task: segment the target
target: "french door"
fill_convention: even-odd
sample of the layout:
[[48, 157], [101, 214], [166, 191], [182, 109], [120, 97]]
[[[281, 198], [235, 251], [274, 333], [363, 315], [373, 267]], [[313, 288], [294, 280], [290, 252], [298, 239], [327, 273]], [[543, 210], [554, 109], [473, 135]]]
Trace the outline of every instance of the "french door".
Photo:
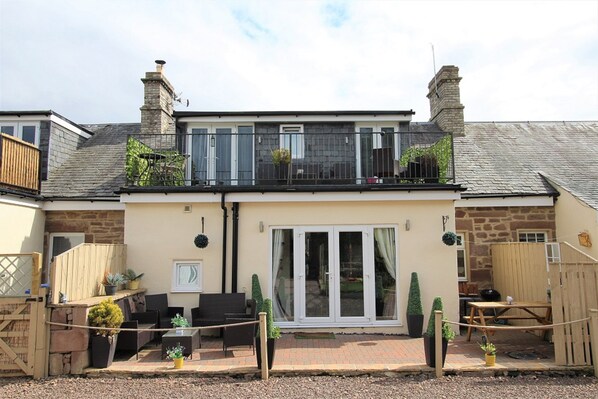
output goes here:
[[299, 323], [313, 324], [352, 323], [369, 321], [371, 317], [370, 306], [370, 266], [368, 260], [372, 259], [372, 249], [368, 242], [368, 233], [364, 227], [344, 227], [308, 227], [295, 229], [295, 240], [299, 245], [295, 252], [295, 270], [299, 309]]

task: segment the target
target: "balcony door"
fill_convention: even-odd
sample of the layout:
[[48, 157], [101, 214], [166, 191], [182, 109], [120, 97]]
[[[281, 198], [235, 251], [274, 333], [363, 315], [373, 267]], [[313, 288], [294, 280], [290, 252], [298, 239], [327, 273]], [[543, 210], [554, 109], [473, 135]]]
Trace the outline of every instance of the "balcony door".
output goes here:
[[190, 128], [191, 150], [192, 154], [189, 167], [192, 184], [217, 185], [247, 185], [253, 182], [253, 126], [238, 126], [210, 125], [205, 127]]

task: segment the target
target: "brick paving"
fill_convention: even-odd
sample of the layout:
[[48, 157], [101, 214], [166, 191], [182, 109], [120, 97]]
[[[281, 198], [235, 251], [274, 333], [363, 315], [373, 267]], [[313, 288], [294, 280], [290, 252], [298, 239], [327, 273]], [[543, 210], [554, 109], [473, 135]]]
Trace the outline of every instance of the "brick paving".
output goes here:
[[[348, 375], [391, 372], [406, 373], [432, 373], [433, 369], [426, 366], [422, 339], [413, 339], [406, 336], [367, 334], [336, 334], [334, 339], [296, 339], [293, 333], [284, 334], [277, 342], [274, 365], [271, 373], [277, 375], [292, 374], [344, 374]], [[444, 369], [448, 373], [474, 372], [485, 373], [545, 371], [591, 370], [591, 367], [561, 367], [555, 365], [553, 345], [530, 333], [518, 331], [496, 333], [491, 339], [497, 346], [496, 366], [491, 368], [485, 366], [484, 355], [479, 346], [480, 336], [475, 334], [469, 343], [463, 334], [450, 343]], [[192, 359], [186, 359], [183, 370], [174, 370], [171, 360], [161, 359], [161, 348], [159, 344], [147, 346], [141, 351], [137, 361], [134, 354], [118, 354], [110, 368], [101, 370], [87, 369], [87, 374], [145, 374], [194, 373], [210, 375], [215, 374], [258, 374], [255, 355], [249, 347], [234, 348], [225, 354], [222, 349], [222, 341], [214, 337], [202, 337], [202, 348], [194, 351]], [[531, 359], [515, 359], [508, 355], [515, 353], [529, 355]]]

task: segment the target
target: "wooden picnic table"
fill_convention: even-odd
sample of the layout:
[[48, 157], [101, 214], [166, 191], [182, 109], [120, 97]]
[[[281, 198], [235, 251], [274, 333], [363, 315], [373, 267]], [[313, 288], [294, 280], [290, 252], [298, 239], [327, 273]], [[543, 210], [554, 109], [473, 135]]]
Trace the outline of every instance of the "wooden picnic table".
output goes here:
[[[513, 301], [511, 304], [504, 302], [470, 302], [469, 305], [471, 309], [469, 316], [463, 317], [469, 324], [467, 335], [467, 341], [470, 341], [473, 328], [475, 325], [484, 326], [502, 320], [534, 320], [543, 325], [547, 325], [551, 324], [552, 307], [551, 303], [545, 302], [537, 302], [525, 301], [517, 302]], [[528, 313], [523, 315], [508, 315], [504, 314], [513, 309], [518, 309]], [[487, 329], [482, 329], [483, 334], [488, 338]], [[488, 310], [493, 310], [492, 314], [486, 314]], [[540, 311], [545, 310], [545, 312]]]

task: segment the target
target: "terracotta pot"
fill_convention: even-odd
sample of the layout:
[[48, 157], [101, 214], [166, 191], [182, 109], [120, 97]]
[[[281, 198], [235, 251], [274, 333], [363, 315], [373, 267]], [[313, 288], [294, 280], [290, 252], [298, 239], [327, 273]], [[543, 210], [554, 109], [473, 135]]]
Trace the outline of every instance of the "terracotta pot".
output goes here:
[[173, 359], [174, 363], [174, 368], [177, 369], [181, 369], [183, 367], [184, 363], [184, 359], [182, 356], [181, 358], [177, 358]]
[[496, 355], [486, 354], [485, 355], [486, 366], [490, 367], [495, 366], [496, 360]]

